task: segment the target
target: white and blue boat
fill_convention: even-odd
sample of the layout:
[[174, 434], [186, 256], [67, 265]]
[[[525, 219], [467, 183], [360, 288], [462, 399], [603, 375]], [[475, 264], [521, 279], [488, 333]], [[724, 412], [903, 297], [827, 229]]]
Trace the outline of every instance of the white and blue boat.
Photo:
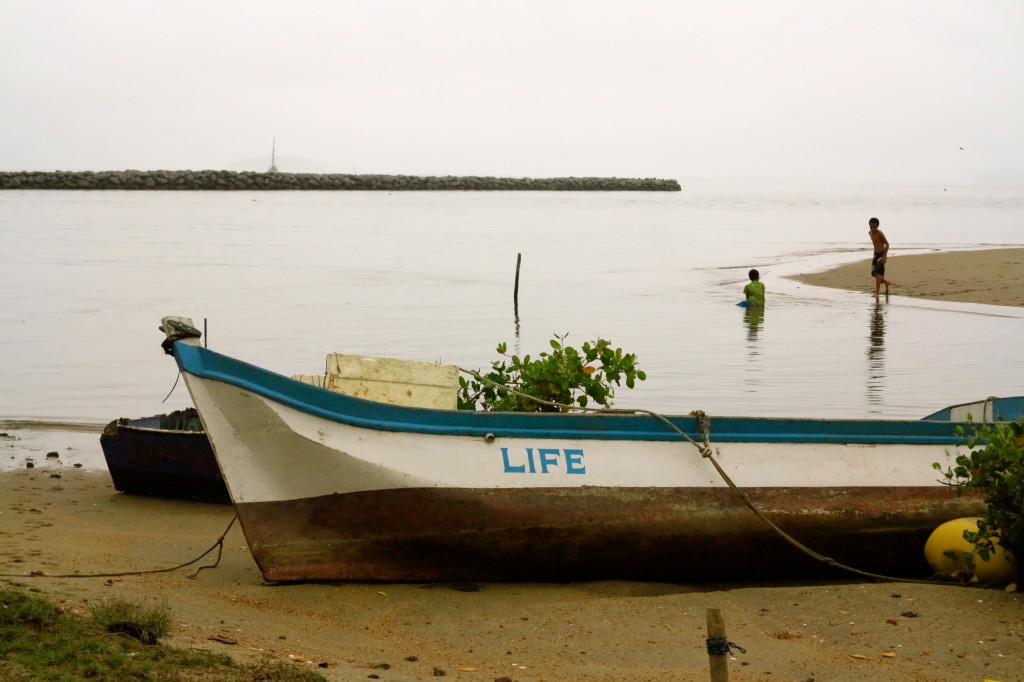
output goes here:
[[[810, 419], [682, 416], [661, 417], [650, 414], [495, 413], [397, 406], [336, 393], [246, 363], [199, 346], [198, 333], [186, 318], [163, 318], [164, 349], [174, 356], [208, 435], [252, 554], [266, 580], [450, 581], [455, 580], [517, 581], [765, 579], [834, 574], [835, 569], [806, 555], [772, 529], [741, 500], [740, 491], [765, 518], [819, 554], [865, 571], [919, 577], [929, 574], [922, 547], [931, 531], [946, 520], [979, 514], [983, 503], [941, 483], [932, 463], [951, 464], [962, 439], [950, 417], [919, 420]], [[711, 448], [702, 449], [705, 432]]]

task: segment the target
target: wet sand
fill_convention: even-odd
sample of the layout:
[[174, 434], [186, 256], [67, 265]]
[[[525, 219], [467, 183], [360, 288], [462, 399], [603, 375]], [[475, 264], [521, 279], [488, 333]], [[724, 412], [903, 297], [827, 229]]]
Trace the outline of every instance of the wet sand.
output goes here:
[[[315, 667], [330, 680], [428, 680], [443, 672], [448, 679], [486, 681], [504, 678], [521, 681], [710, 679], [705, 645], [707, 608], [723, 609], [729, 640], [747, 649], [730, 662], [730, 679], [737, 681], [820, 680], [1015, 680], [1024, 668], [1024, 597], [1020, 593], [953, 586], [851, 581], [782, 584], [675, 584], [620, 582], [545, 584], [265, 584], [236, 525], [227, 534], [220, 566], [196, 573], [195, 566], [162, 573], [143, 573], [189, 561], [211, 547], [233, 519], [232, 507], [145, 498], [116, 493], [106, 472], [35, 469], [0, 474], [0, 574], [0, 580], [43, 592], [71, 610], [83, 611], [98, 600], [115, 597], [169, 605], [177, 629], [166, 643], [226, 652], [241, 660], [264, 655]], [[130, 573], [134, 575], [69, 578], [56, 575]], [[212, 563], [215, 552], [198, 564]]]
[[[892, 250], [886, 264], [886, 279], [891, 280], [890, 294], [937, 300], [1011, 306], [1024, 306], [1024, 248], [1003, 248], [971, 251], [954, 251], [909, 255], [900, 255]], [[868, 258], [823, 272], [794, 276], [795, 280], [812, 285], [866, 292], [873, 295], [875, 283], [870, 273], [872, 261]]]

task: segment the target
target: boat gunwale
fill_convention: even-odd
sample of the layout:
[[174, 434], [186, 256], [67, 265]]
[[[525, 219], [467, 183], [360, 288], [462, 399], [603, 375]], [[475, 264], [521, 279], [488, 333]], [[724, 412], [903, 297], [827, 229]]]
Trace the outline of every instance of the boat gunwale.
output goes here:
[[[177, 341], [173, 345], [175, 359], [181, 371], [197, 377], [234, 386], [293, 409], [333, 422], [372, 430], [436, 435], [489, 436], [510, 438], [649, 441], [681, 441], [680, 435], [655, 416], [642, 413], [519, 413], [437, 409], [391, 405], [342, 394], [311, 385], [197, 345]], [[713, 442], [761, 442], [869, 445], [894, 444], [917, 445], [960, 445], [965, 438], [955, 432], [958, 426], [970, 427], [970, 422], [912, 419], [898, 420], [711, 416], [711, 433]], [[664, 415], [677, 427], [693, 440], [701, 440], [697, 418], [691, 415]]]
[[108, 423], [103, 429], [101, 436], [112, 437], [117, 431], [128, 431], [146, 433], [157, 433], [161, 434], [189, 436], [196, 435], [207, 436], [205, 429], [194, 430], [184, 429], [172, 429], [141, 426], [137, 423], [154, 419], [154, 417], [144, 417], [142, 418], [119, 418]]
[[135, 426], [130, 424], [117, 424], [116, 429], [149, 433], [156, 433], [172, 435], [181, 435], [185, 436], [198, 435], [206, 436], [207, 432], [203, 430], [164, 429], [158, 428]]

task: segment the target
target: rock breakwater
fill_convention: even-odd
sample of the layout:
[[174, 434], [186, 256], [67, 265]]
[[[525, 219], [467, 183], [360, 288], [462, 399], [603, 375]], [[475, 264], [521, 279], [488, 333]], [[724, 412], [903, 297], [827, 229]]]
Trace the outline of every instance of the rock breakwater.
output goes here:
[[681, 191], [678, 181], [650, 178], [565, 177], [561, 178], [503, 178], [497, 177], [376, 175], [217, 171], [213, 170], [151, 171], [109, 171], [0, 172], [0, 189], [63, 190], [211, 190], [215, 191], [304, 190], [421, 191]]

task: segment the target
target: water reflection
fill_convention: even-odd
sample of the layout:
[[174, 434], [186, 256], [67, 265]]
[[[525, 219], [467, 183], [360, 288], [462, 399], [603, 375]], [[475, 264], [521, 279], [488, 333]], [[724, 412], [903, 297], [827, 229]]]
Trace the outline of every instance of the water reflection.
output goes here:
[[885, 312], [882, 302], [876, 301], [871, 310], [868, 339], [868, 344], [866, 352], [867, 360], [867, 379], [866, 386], [868, 403], [872, 405], [880, 405], [883, 401], [883, 392], [885, 381]]
[[[752, 344], [758, 341], [759, 334], [764, 321], [764, 306], [750, 306], [743, 308], [744, 312], [744, 322], [747, 332], [747, 341]], [[756, 346], [747, 345], [751, 355], [755, 355], [759, 354]]]
[[761, 357], [762, 353], [759, 335], [764, 322], [764, 306], [753, 307], [749, 306], [743, 308], [743, 323], [746, 330], [747, 344], [747, 369], [744, 373], [744, 383], [748, 392], [758, 393], [762, 387], [765, 367]]

